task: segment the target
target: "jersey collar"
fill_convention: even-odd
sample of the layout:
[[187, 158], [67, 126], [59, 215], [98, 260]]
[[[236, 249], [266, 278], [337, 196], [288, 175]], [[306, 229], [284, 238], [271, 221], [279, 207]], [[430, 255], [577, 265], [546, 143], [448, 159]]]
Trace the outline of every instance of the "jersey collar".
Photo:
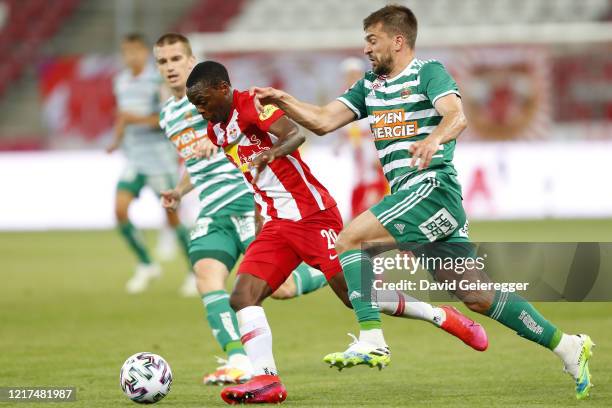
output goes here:
[[406, 75], [412, 68], [416, 61], [416, 57], [411, 60], [411, 61], [399, 74], [392, 78], [385, 78], [385, 81], [388, 82], [392, 82], [401, 77], [402, 76]]

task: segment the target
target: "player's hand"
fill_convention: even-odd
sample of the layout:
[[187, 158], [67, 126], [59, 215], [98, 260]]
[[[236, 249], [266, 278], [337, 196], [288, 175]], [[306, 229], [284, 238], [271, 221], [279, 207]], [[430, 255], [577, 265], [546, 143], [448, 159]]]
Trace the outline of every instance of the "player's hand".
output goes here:
[[272, 149], [263, 152], [256, 157], [250, 164], [251, 169], [254, 174], [253, 180], [252, 180], [251, 184], [256, 184], [259, 178], [262, 171], [264, 171], [268, 164], [270, 164], [275, 158], [275, 153]]
[[181, 199], [181, 194], [175, 189], [171, 190], [168, 190], [160, 192], [161, 198], [162, 207], [168, 210], [175, 211], [178, 209]]
[[412, 155], [411, 163], [411, 167], [418, 165], [418, 171], [427, 168], [430, 164], [433, 156], [438, 150], [440, 145], [438, 140], [429, 136], [424, 139], [419, 141], [414, 142], [410, 145], [409, 150]]
[[270, 87], [250, 87], [249, 90], [249, 94], [254, 96], [255, 107], [258, 113], [263, 112], [263, 106], [270, 104], [278, 104], [284, 93], [283, 91]]
[[110, 154], [111, 153], [115, 151], [120, 148], [121, 143], [118, 141], [115, 140], [105, 148], [106, 152]]
[[211, 157], [217, 150], [217, 148], [209, 139], [205, 138], [197, 142], [194, 148], [194, 156], [199, 159], [207, 159]]

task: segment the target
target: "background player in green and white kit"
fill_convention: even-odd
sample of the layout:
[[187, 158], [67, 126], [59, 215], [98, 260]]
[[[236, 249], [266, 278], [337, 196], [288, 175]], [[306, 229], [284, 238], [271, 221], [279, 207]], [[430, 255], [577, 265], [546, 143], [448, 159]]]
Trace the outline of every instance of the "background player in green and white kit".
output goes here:
[[[186, 97], [186, 82], [195, 62], [188, 40], [180, 34], [168, 33], [159, 38], [154, 48], [157, 67], [173, 95], [163, 105], [159, 118], [160, 125], [185, 161], [187, 171], [176, 188], [162, 193], [164, 208], [175, 209], [184, 195], [194, 189], [198, 191], [201, 209], [191, 236], [189, 247], [189, 257], [196, 274], [197, 284], [213, 334], [228, 358], [215, 372], [204, 377], [204, 382], [208, 384], [242, 382], [251, 378], [252, 368], [242, 346], [235, 314], [229, 303], [229, 295], [225, 290], [226, 280], [240, 256], [254, 239], [256, 231], [254, 198], [241, 173], [226, 157], [223, 151], [212, 144], [207, 136], [207, 123]], [[311, 292], [325, 285], [325, 276], [319, 271], [302, 263], [273, 295], [277, 299], [290, 298]]]
[[[468, 242], [466, 217], [462, 205], [461, 190], [452, 161], [456, 139], [467, 125], [457, 85], [442, 65], [434, 60], [423, 61], [416, 58], [414, 50], [417, 33], [417, 21], [410, 9], [392, 4], [373, 13], [364, 20], [365, 44], [364, 52], [372, 62], [372, 68], [341, 97], [322, 107], [311, 105], [300, 101], [288, 94], [272, 88], [254, 88], [262, 104], [276, 103], [292, 119], [319, 135], [323, 135], [357, 119], [368, 117], [381, 164], [392, 193], [351, 222], [340, 235], [336, 245], [344, 269], [349, 291], [361, 291], [360, 282], [349, 277], [359, 274], [362, 256], [361, 243], [368, 242], [429, 243], [434, 242]], [[588, 365], [593, 343], [587, 335], [566, 335], [548, 321], [527, 301], [514, 293], [490, 292], [477, 292], [476, 300], [465, 304], [472, 310], [490, 317], [527, 339], [550, 349], [563, 361], [565, 369], [575, 379], [577, 399], [587, 397], [591, 386]], [[352, 303], [356, 311], [376, 317], [369, 304], [359, 299]], [[406, 309], [414, 307], [412, 303]]]
[[[161, 79], [154, 66], [149, 63], [150, 51], [143, 36], [139, 34], [129, 34], [123, 39], [121, 50], [126, 69], [120, 72], [114, 79], [114, 92], [117, 104], [117, 115], [112, 143], [106, 148], [109, 153], [121, 147], [126, 156], [127, 162], [117, 186], [115, 209], [119, 230], [138, 259], [138, 264], [134, 275], [127, 283], [126, 288], [129, 293], [139, 293], [146, 289], [150, 280], [160, 275], [161, 271], [160, 266], [154, 262], [140, 233], [130, 221], [128, 217], [129, 206], [145, 186], [149, 186], [157, 195], [176, 184], [178, 169], [178, 161], [172, 145], [168, 142], [158, 127]], [[167, 211], [168, 224], [174, 229], [187, 256], [188, 231], [181, 223], [176, 213]], [[188, 295], [194, 291], [193, 275], [190, 271], [181, 290], [183, 294]]]

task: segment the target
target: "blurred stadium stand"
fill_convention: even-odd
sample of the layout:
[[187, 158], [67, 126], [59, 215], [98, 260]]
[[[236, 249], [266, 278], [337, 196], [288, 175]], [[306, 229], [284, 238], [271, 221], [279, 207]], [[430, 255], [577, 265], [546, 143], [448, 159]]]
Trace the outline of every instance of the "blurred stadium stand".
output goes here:
[[[404, 2], [417, 14], [422, 26], [431, 26], [499, 24], [504, 25], [526, 23], [575, 22], [595, 21], [605, 18], [609, 10], [609, 0], [518, 0], [428, 0]], [[331, 0], [317, 0], [314, 8], [312, 0], [255, 0], [247, 3], [243, 12], [231, 23], [229, 30], [236, 31], [302, 30], [337, 29], [354, 29], [356, 25], [359, 27], [363, 17], [372, 11], [390, 2], [382, 0], [352, 0], [349, 8], [348, 3]], [[274, 15], [274, 23], [270, 24], [270, 15]]]
[[[314, 52], [329, 50], [341, 58], [349, 53], [358, 55], [363, 47], [361, 24], [363, 16], [389, 2], [384, 0], [353, 0], [349, 2], [333, 0], [108, 0], [56, 0], [50, 8], [45, 0], [0, 0], [0, 48], [6, 57], [0, 62], [0, 150], [15, 150], [53, 147], [70, 148], [70, 143], [55, 143], [57, 132], [42, 113], [59, 105], [48, 99], [49, 78], [43, 76], [43, 68], [71, 57], [82, 59], [81, 66], [108, 65], [115, 60], [120, 37], [128, 31], [142, 31], [151, 41], [167, 29], [190, 34], [196, 55], [220, 58], [227, 54], [269, 53], [264, 62], [251, 59], [243, 65], [257, 64], [258, 72], [283, 69], [283, 65], [274, 63], [290, 53], [303, 51]], [[612, 0], [411, 0], [398, 2], [410, 6], [419, 18], [419, 53], [433, 56], [466, 47], [470, 49], [484, 47], [545, 45], [538, 52], [544, 53], [547, 86], [552, 89], [551, 120], [572, 125], [578, 121], [612, 121], [612, 97], [609, 84], [612, 79]], [[284, 82], [273, 72], [269, 75], [253, 75], [253, 80], [262, 85], [266, 79], [279, 86]], [[339, 89], [331, 88], [324, 92], [317, 90], [320, 98], [335, 95]], [[85, 147], [96, 138], [88, 134], [83, 144], [75, 143], [73, 148]], [[234, 71], [239, 79], [254, 71], [245, 69]], [[554, 134], [575, 136], [570, 126]], [[448, 61], [455, 67], [462, 61]], [[297, 74], [295, 81], [305, 80]], [[92, 115], [84, 121], [94, 122]], [[93, 127], [97, 129], [110, 119]], [[328, 71], [335, 65], [327, 63]]]
[[[184, 16], [197, 0], [174, 0], [170, 2], [162, 0], [105, 1], [91, 0], [56, 0], [50, 8], [47, 0], [0, 0], [0, 10], [6, 10], [5, 24], [0, 34], [0, 49], [5, 57], [0, 63], [0, 128], [0, 150], [30, 150], [47, 146], [46, 129], [41, 116], [32, 112], [42, 112], [38, 67], [49, 57], [88, 54], [116, 54], [119, 40], [123, 34], [132, 31], [142, 31], [153, 41], [162, 31], [171, 27]], [[29, 24], [34, 20], [38, 24]]]

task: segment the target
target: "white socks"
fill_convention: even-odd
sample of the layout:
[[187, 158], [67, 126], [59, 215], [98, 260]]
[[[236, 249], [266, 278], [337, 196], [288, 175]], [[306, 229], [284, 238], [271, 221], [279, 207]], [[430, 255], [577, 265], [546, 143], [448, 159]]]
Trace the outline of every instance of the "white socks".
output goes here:
[[576, 378], [578, 374], [578, 366], [576, 363], [578, 359], [578, 355], [580, 348], [580, 340], [579, 336], [563, 334], [559, 343], [553, 351], [564, 363], [566, 370]]
[[377, 290], [376, 293], [377, 304], [382, 312], [388, 315], [397, 316], [427, 321], [439, 327], [445, 318], [445, 314], [443, 310], [433, 306], [425, 302], [420, 301], [400, 291], [382, 290]]
[[228, 364], [232, 367], [238, 368], [246, 373], [251, 374], [253, 373], [253, 368], [248, 356], [240, 353], [236, 353], [228, 357]]
[[242, 309], [236, 313], [240, 331], [242, 344], [253, 366], [253, 370], [254, 375], [277, 375], [277, 369], [274, 360], [272, 350], [272, 334], [263, 308], [259, 306], [249, 306]]
[[383, 334], [382, 329], [370, 329], [368, 330], [361, 330], [360, 332], [359, 341], [368, 343], [377, 347], [387, 347]]

